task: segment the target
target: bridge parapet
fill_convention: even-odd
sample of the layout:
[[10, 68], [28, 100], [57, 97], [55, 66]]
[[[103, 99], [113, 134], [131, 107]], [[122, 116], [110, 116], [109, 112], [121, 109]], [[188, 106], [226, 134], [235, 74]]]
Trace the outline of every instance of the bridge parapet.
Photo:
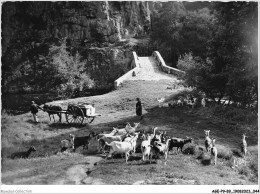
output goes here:
[[115, 88], [118, 88], [123, 82], [124, 81], [135, 75], [140, 72], [141, 65], [138, 57], [136, 53], [137, 52], [133, 52], [132, 60], [131, 65], [131, 67], [132, 69], [116, 80], [115, 80], [114, 84]]
[[169, 73], [167, 74], [172, 74], [178, 76], [176, 77], [181, 77], [185, 75], [185, 72], [180, 70], [166, 65], [163, 59], [158, 51], [154, 51], [152, 55], [152, 56], [155, 60], [162, 71]]

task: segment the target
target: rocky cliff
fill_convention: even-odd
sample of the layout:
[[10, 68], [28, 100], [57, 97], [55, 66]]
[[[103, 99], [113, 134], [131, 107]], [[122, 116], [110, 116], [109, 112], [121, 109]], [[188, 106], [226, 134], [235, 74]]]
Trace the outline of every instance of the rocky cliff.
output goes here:
[[[119, 2], [114, 1], [72, 2], [35, 2], [6, 2], [2, 4], [2, 41], [3, 71], [9, 71], [10, 64], [16, 66], [25, 60], [28, 49], [46, 47], [58, 40], [66, 37], [68, 46], [74, 51], [78, 50], [88, 62], [89, 71], [94, 79], [99, 79], [101, 85], [111, 82], [114, 77], [109, 76], [109, 71], [116, 71], [120, 65], [119, 75], [127, 68], [131, 58], [131, 52], [134, 46], [128, 42], [129, 38], [140, 35], [147, 34], [150, 29], [150, 12], [148, 2], [127, 1]], [[102, 77], [103, 81], [100, 81], [100, 75], [106, 75]], [[10, 54], [13, 58], [10, 62]]]

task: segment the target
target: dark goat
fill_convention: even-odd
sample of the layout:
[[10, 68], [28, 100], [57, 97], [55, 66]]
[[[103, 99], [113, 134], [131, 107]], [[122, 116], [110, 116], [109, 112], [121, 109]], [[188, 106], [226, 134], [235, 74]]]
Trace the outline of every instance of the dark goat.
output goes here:
[[88, 136], [75, 137], [75, 135], [70, 134], [70, 138], [72, 139], [73, 145], [73, 149], [74, 153], [75, 151], [78, 147], [83, 146], [83, 149], [88, 149], [88, 146], [92, 137], [95, 137], [96, 134], [94, 132], [90, 132]]
[[54, 123], [55, 121], [54, 115], [57, 114], [59, 118], [60, 123], [62, 118], [62, 113], [57, 111], [62, 111], [62, 108], [60, 106], [56, 105], [49, 105], [45, 104], [43, 107], [43, 110], [49, 114], [50, 122], [51, 120], [51, 114], [53, 117]]
[[19, 158], [28, 158], [31, 152], [35, 152], [36, 150], [34, 146], [31, 146], [28, 151], [22, 152], [17, 152], [12, 154], [11, 157], [12, 159]]
[[164, 131], [161, 135], [161, 141], [162, 143], [166, 143], [167, 139], [166, 131]]
[[180, 147], [182, 153], [182, 149], [185, 144], [190, 143], [192, 142], [192, 138], [186, 137], [186, 139], [178, 138], [171, 138], [170, 142], [169, 143], [169, 151], [172, 150], [173, 147], [177, 147], [177, 153]]

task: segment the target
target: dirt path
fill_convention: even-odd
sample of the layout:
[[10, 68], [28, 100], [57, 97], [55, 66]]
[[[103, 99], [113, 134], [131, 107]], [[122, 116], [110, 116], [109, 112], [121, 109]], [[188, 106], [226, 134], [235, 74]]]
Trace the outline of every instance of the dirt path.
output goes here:
[[78, 185], [83, 184], [104, 184], [101, 179], [95, 179], [88, 175], [89, 174], [90, 174], [95, 164], [96, 165], [100, 160], [101, 162], [102, 158], [97, 156], [87, 156], [86, 158], [85, 156], [86, 162], [86, 164], [80, 164], [74, 165], [67, 169], [66, 174], [65, 172], [66, 176], [63, 178], [61, 178], [54, 182], [53, 184], [58, 184], [56, 185], [65, 184], [74, 184]]
[[9, 160], [4, 161], [4, 165], [9, 165], [13, 166], [13, 162], [16, 167], [23, 166], [23, 170], [20, 169], [21, 167], [4, 171], [2, 171], [2, 182], [5, 184], [33, 184], [31, 185], [46, 184], [62, 185], [67, 184], [75, 185], [86, 184], [104, 184], [101, 179], [94, 178], [90, 175], [95, 165], [99, 165], [97, 163], [101, 161], [103, 157], [97, 156], [83, 156], [79, 154], [72, 154], [68, 153], [68, 154], [55, 155], [50, 157], [44, 158], [39, 158], [24, 160], [25, 159], [15, 160]]

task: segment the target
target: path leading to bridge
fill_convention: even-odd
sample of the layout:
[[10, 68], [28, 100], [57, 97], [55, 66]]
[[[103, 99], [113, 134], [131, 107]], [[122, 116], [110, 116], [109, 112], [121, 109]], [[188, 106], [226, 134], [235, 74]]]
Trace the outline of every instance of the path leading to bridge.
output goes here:
[[171, 74], [168, 74], [159, 70], [159, 68], [156, 63], [156, 62], [153, 57], [137, 57], [139, 58], [140, 66], [141, 64], [140, 72], [137, 73], [136, 76], [133, 76], [128, 79], [129, 80], [156, 80], [169, 79], [174, 80], [172, 79], [177, 79], [177, 77]]

